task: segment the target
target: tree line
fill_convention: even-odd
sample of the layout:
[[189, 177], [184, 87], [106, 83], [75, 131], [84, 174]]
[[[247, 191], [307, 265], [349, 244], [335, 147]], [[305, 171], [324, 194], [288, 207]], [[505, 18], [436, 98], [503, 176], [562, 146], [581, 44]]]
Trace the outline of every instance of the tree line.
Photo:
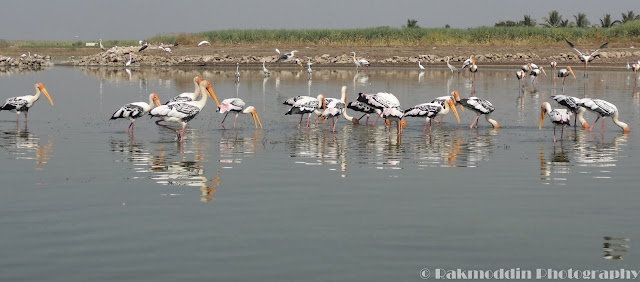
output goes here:
[[508, 20], [495, 23], [494, 26], [499, 27], [526, 26], [530, 27], [541, 26], [548, 28], [565, 27], [585, 28], [592, 27], [608, 28], [618, 24], [625, 23], [636, 20], [640, 20], [640, 15], [636, 15], [632, 10], [621, 14], [622, 16], [620, 20], [613, 20], [610, 14], [606, 14], [599, 20], [600, 24], [592, 24], [587, 18], [586, 14], [580, 13], [573, 15], [574, 22], [569, 19], [563, 19], [563, 17], [556, 9], [549, 12], [548, 17], [542, 17], [542, 23], [537, 23], [535, 19], [532, 19], [530, 15], [524, 15], [523, 20], [517, 21]]

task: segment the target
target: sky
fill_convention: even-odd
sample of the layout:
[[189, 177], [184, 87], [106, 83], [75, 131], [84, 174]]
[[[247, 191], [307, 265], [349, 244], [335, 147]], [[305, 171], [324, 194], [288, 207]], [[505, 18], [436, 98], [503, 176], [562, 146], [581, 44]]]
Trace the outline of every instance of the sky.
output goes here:
[[316, 0], [312, 1], [298, 0], [160, 0], [149, 1], [137, 0], [55, 0], [0, 0], [3, 12], [0, 16], [0, 39], [13, 40], [85, 40], [146, 39], [160, 34], [232, 29], [276, 29], [325, 28], [334, 29], [376, 27], [381, 26], [400, 27], [409, 19], [416, 19], [420, 27], [443, 27], [448, 24], [453, 28], [463, 28], [493, 25], [502, 20], [521, 20], [526, 13], [539, 23], [552, 10], [556, 10], [566, 19], [574, 20], [574, 15], [584, 13], [593, 25], [606, 14], [611, 14], [613, 19], [621, 19], [621, 14], [631, 10], [640, 15], [640, 6], [636, 0], [617, 0], [613, 1], [591, 0], [570, 1], [544, 0], [476, 0], [472, 1], [452, 0], [443, 1], [429, 0]]

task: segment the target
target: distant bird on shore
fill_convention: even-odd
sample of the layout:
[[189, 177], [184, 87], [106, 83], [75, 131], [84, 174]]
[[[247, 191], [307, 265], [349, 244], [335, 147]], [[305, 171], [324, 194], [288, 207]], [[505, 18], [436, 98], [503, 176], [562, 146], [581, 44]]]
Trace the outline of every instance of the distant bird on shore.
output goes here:
[[355, 65], [357, 70], [359, 67], [369, 67], [370, 65], [369, 61], [363, 58], [359, 57], [357, 57], [355, 52], [351, 52], [353, 55], [353, 60]]
[[587, 72], [588, 63], [594, 60], [595, 59], [594, 55], [601, 49], [606, 48], [609, 42], [607, 42], [602, 45], [597, 49], [588, 55], [587, 55], [583, 53], [574, 46], [574, 44], [569, 41], [565, 39], [565, 40], [568, 44], [579, 56], [581, 61], [584, 62], [584, 73], [583, 77], [588, 77]]
[[277, 48], [275, 48], [276, 53], [279, 55], [281, 54], [280, 50]]
[[313, 71], [311, 67], [312, 64], [311, 59], [312, 58], [308, 58], [307, 66], [308, 78], [309, 79], [313, 78], [312, 77]]
[[147, 49], [148, 47], [148, 43], [146, 43], [137, 51], [140, 52], [141, 52]]
[[[275, 62], [279, 62], [286, 61], [292, 58], [295, 54], [295, 52], [299, 52], [296, 50], [294, 50], [289, 53], [284, 54], [278, 58], [279, 59]], [[277, 48], [276, 50], [278, 51]]]
[[102, 51], [103, 50], [104, 52], [105, 48], [102, 43], [102, 39], [99, 39], [99, 45]]
[[421, 71], [424, 71], [425, 69], [425, 67], [421, 64], [421, 60], [418, 60], [418, 66]]
[[130, 66], [132, 63], [132, 56], [130, 52], [129, 54], [129, 59], [125, 64], [125, 66]]
[[199, 47], [205, 45], [211, 45], [210, 42], [209, 42], [205, 40], [200, 42], [199, 42], [197, 46]]
[[239, 64], [238, 62], [237, 64], [235, 73], [236, 81], [237, 82], [241, 81], [240, 80]]
[[448, 55], [446, 61], [448, 67], [451, 71], [453, 73], [455, 71], [457, 71], [457, 68], [454, 66], [450, 64], [450, 58]]
[[266, 59], [263, 58], [263, 64], [262, 64], [264, 76], [266, 77], [270, 76], [270, 72], [266, 67], [265, 62], [266, 64]]

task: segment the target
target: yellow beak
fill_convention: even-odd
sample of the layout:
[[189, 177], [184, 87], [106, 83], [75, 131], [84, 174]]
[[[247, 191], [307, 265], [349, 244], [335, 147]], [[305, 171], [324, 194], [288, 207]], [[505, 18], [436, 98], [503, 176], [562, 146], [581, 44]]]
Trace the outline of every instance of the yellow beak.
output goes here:
[[539, 126], [539, 130], [543, 129], [542, 128], [543, 121], [546, 114], [546, 109], [543, 107], [542, 106], [541, 113]]
[[209, 95], [214, 99], [216, 103], [218, 108], [220, 107], [220, 104], [210, 83], [209, 82], [206, 88], [206, 89]]
[[569, 71], [570, 71], [574, 78], [576, 78], [576, 76], [571, 67], [568, 67]]
[[39, 83], [39, 89], [43, 92], [50, 102], [53, 107], [54, 103], [43, 83]]
[[456, 117], [456, 118], [458, 122], [459, 124], [460, 122], [460, 120], [459, 115], [457, 111], [454, 103], [453, 100], [449, 99], [448, 102], [449, 106], [453, 112]]
[[254, 120], [255, 127], [258, 128], [258, 123], [261, 129], [262, 128], [263, 128], [262, 124], [258, 115], [257, 110], [254, 109], [252, 113], [252, 116]]

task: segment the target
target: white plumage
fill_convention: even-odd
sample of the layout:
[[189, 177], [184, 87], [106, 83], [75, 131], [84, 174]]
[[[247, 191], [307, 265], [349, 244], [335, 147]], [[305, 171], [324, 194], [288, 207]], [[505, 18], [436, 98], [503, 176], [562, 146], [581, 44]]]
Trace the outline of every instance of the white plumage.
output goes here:
[[584, 98], [580, 100], [580, 105], [584, 107], [588, 110], [598, 113], [598, 116], [592, 125], [589, 131], [592, 131], [595, 124], [602, 116], [603, 119], [601, 127], [601, 132], [603, 132], [605, 123], [604, 118], [610, 116], [615, 124], [621, 128], [622, 128], [624, 133], [628, 133], [630, 129], [628, 125], [623, 122], [618, 120], [618, 115], [619, 115], [617, 107], [613, 104], [604, 100], [598, 99]]
[[400, 103], [396, 96], [390, 93], [380, 92], [375, 94], [371, 94], [359, 93], [357, 101], [364, 103], [370, 107], [374, 108], [374, 110], [379, 116], [374, 120], [373, 125], [374, 125], [382, 113], [383, 109], [388, 108], [400, 107]]
[[541, 113], [539, 127], [541, 131], [544, 118], [548, 115], [549, 116], [549, 120], [553, 123], [554, 127], [554, 135], [553, 139], [556, 143], [556, 127], [561, 125], [562, 129], [561, 134], [561, 140], [563, 137], [563, 131], [565, 126], [570, 125], [570, 119], [571, 113], [566, 109], [552, 109], [548, 102], [543, 102], [541, 106]]
[[130, 129], [133, 134], [135, 120], [145, 115], [152, 109], [161, 104], [158, 96], [155, 92], [149, 95], [149, 102], [137, 102], [126, 104], [119, 109], [111, 116], [110, 120], [121, 118], [125, 118], [130, 120], [131, 122], [126, 132], [128, 133]]
[[496, 109], [493, 106], [489, 101], [476, 97], [469, 97], [471, 98], [460, 99], [460, 104], [465, 107], [476, 112], [477, 116], [474, 120], [470, 126], [470, 128], [477, 127], [477, 125], [480, 115], [485, 115], [485, 119], [495, 128], [499, 128], [499, 124], [494, 120], [490, 118], [491, 113]]
[[234, 125], [234, 129], [236, 129], [237, 118], [240, 113], [247, 114], [252, 114], [256, 128], [258, 128], [258, 123], [261, 129], [262, 125], [256, 110], [254, 106], [245, 107], [246, 103], [242, 99], [238, 98], [228, 98], [230, 99], [225, 99], [220, 103], [219, 110], [221, 114], [224, 113], [225, 115], [221, 123], [222, 127], [226, 129], [224, 125], [224, 121], [225, 121], [229, 113], [231, 112], [235, 113]]
[[28, 121], [28, 111], [40, 97], [41, 92], [45, 94], [53, 107], [54, 104], [48, 92], [43, 83], [39, 83], [35, 84], [35, 95], [28, 95], [16, 97], [8, 98], [2, 106], [0, 107], [0, 111], [4, 110], [8, 110], [17, 114], [17, 123], [19, 123], [19, 117], [21, 112], [25, 112], [25, 123], [29, 122]]
[[201, 94], [199, 85], [202, 81], [202, 77], [197, 76], [193, 78], [194, 85], [195, 87], [194, 92], [186, 92], [179, 94], [179, 95], [172, 98], [165, 103], [166, 104], [178, 102], [188, 102], [196, 100]]
[[[285, 114], [286, 115], [300, 114], [301, 116], [298, 128], [300, 128], [302, 120], [304, 114], [308, 114], [307, 127], [308, 129], [310, 122], [310, 114], [316, 111], [320, 105], [320, 101], [316, 98], [307, 96], [297, 96], [291, 107]], [[291, 99], [295, 98], [290, 98], [285, 101], [285, 105]]]

